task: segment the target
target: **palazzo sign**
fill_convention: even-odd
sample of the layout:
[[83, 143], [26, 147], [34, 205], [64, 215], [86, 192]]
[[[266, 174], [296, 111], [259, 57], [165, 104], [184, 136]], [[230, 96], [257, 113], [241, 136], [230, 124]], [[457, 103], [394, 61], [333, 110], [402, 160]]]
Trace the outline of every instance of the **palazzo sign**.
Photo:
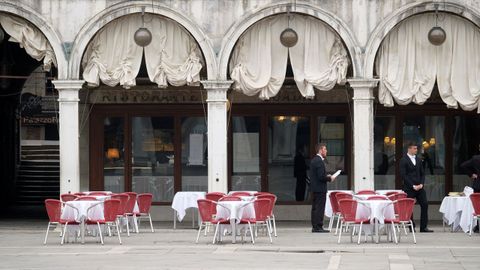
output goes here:
[[[90, 103], [115, 104], [133, 104], [164, 103], [201, 103], [202, 99], [200, 91], [205, 91], [205, 90], [196, 89], [194, 90], [94, 90], [90, 93], [89, 100]], [[204, 100], [206, 97], [206, 93], [204, 92]]]

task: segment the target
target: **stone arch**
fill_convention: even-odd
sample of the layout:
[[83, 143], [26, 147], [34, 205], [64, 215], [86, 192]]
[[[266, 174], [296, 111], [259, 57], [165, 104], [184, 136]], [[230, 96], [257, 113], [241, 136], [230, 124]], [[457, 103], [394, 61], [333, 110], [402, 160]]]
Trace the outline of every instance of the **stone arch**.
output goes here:
[[429, 2], [415, 3], [407, 5], [397, 10], [391, 15], [378, 24], [371, 34], [366, 46], [365, 55], [365, 61], [363, 65], [364, 77], [367, 78], [372, 78], [373, 74], [376, 56], [381, 44], [384, 39], [397, 24], [409, 17], [422, 13], [435, 11], [435, 7], [437, 4], [439, 12], [440, 11], [448, 12], [461, 17], [470, 21], [480, 28], [480, 13], [472, 9], [467, 6], [463, 6], [459, 4], [450, 2], [441, 3], [432, 1]]
[[52, 25], [48, 22], [39, 14], [35, 11], [29, 7], [12, 2], [4, 2], [0, 4], [0, 12], [4, 12], [12, 14], [22, 18], [30, 22], [31, 23], [42, 32], [49, 42], [54, 52], [57, 63], [58, 79], [66, 79], [68, 75], [68, 62], [65, 53], [63, 49], [62, 42], [57, 33]]
[[[228, 76], [228, 63], [232, 52], [239, 38], [248, 28], [261, 20], [273, 15], [285, 13], [290, 9], [292, 5], [290, 1], [286, 2], [279, 4], [276, 2], [258, 11], [248, 13], [230, 27], [224, 37], [219, 55], [219, 79], [225, 80]], [[337, 33], [345, 45], [347, 50], [349, 53], [353, 71], [353, 77], [356, 77], [360, 72], [362, 67], [360, 58], [361, 52], [360, 48], [354, 34], [345, 22], [335, 15], [321, 8], [304, 3], [297, 3], [294, 10], [290, 12], [305, 15], [309, 15], [318, 19], [325, 23]]]
[[83, 55], [89, 43], [96, 33], [106, 25], [112, 21], [123, 16], [142, 12], [142, 8], [145, 8], [145, 12], [148, 13], [164, 16], [177, 22], [189, 32], [198, 44], [204, 56], [207, 70], [207, 75], [208, 79], [212, 79], [216, 78], [217, 70], [216, 58], [210, 41], [200, 27], [185, 16], [178, 12], [168, 7], [158, 4], [153, 4], [149, 1], [127, 1], [109, 7], [89, 20], [78, 33], [72, 46], [72, 52], [70, 57], [69, 74], [71, 79], [80, 79], [80, 66]]

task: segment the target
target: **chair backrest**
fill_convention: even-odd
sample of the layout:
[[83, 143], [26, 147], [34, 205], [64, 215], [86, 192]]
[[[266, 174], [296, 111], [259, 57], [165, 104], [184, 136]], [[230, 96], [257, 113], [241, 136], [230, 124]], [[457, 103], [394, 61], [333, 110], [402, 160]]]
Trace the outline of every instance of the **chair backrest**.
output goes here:
[[124, 194], [127, 194], [129, 198], [127, 203], [125, 212], [128, 213], [133, 213], [133, 210], [135, 206], [135, 204], [137, 200], [137, 193], [133, 192], [124, 192]]
[[137, 196], [137, 201], [139, 210], [139, 214], [140, 213], [148, 214], [150, 210], [151, 204], [152, 206], [152, 201], [153, 195], [150, 193], [142, 193]]
[[389, 199], [393, 201], [395, 201], [399, 199], [407, 198], [407, 194], [402, 192], [398, 192], [400, 193], [391, 194], [393, 195], [388, 196], [388, 200]]
[[479, 215], [480, 215], [480, 193], [474, 193], [470, 195], [470, 199], [472, 203], [473, 209], [474, 207], [474, 213], [472, 214]]
[[230, 196], [226, 196], [221, 198], [220, 197], [219, 201], [241, 201], [241, 198], [240, 197]]
[[353, 222], [356, 220], [357, 202], [356, 200], [350, 199], [342, 199], [338, 201], [340, 211], [344, 221], [347, 222]]
[[117, 213], [119, 212], [119, 208], [121, 203], [120, 200], [116, 199], [109, 199], [104, 201], [104, 220], [107, 222], [113, 222], [115, 221], [117, 217]]
[[252, 194], [250, 192], [236, 191], [237, 192], [233, 192], [227, 196], [252, 196]]
[[256, 221], [266, 221], [271, 213], [272, 211], [271, 200], [264, 198], [265, 199], [259, 198], [254, 201], [253, 201], [255, 212], [255, 217]]
[[225, 196], [225, 193], [219, 192], [209, 192], [211, 193], [207, 193], [205, 196], [206, 199], [209, 200], [213, 201], [217, 201], [221, 198]]
[[361, 190], [356, 193], [358, 195], [374, 195], [377, 193], [373, 190]]
[[252, 195], [255, 196], [264, 195], [268, 195], [272, 194], [273, 195], [272, 193], [268, 192], [256, 192]]
[[120, 194], [115, 194], [111, 196], [111, 199], [116, 199], [120, 200], [120, 204], [118, 208], [117, 215], [124, 215], [126, 210], [127, 202], [128, 204], [129, 197], [127, 194], [123, 194], [124, 193]]
[[214, 201], [205, 199], [199, 199], [197, 200], [198, 210], [201, 218], [203, 222], [210, 222], [214, 220], [214, 216], [216, 213], [216, 204]]
[[76, 192], [78, 193], [74, 193], [74, 195], [79, 196], [86, 196], [86, 194], [82, 192]]
[[386, 192], [385, 195], [386, 196], [388, 197], [395, 194], [400, 193], [402, 192], [394, 191], [388, 191], [390, 192]]
[[91, 192], [87, 195], [90, 196], [104, 196], [108, 195], [107, 192], [98, 191], [95, 191]]
[[81, 196], [83, 197], [78, 197], [74, 200], [77, 201], [95, 201], [97, 200], [96, 197], [88, 196]]
[[[340, 192], [339, 192], [335, 195], [337, 203], [338, 206], [338, 202], [343, 199], [353, 199], [353, 195], [348, 193]], [[340, 208], [337, 209], [340, 211]]]
[[270, 206], [271, 212], [269, 214], [270, 216], [273, 215], [273, 209], [274, 209], [277, 198], [276, 195], [272, 194], [264, 194], [256, 196], [257, 199], [267, 199], [269, 200], [271, 205]]
[[78, 196], [77, 196], [73, 194], [62, 194], [61, 193], [60, 198], [62, 202], [72, 201], [76, 199], [77, 199]]
[[404, 199], [399, 199], [395, 201], [394, 202], [394, 209], [399, 221], [406, 221], [406, 222], [410, 220], [413, 212], [413, 210], [415, 203], [415, 199], [411, 198], [402, 198]]
[[329, 198], [333, 214], [334, 213], [339, 213], [338, 201], [336, 197], [337, 194], [343, 192], [334, 191], [330, 193], [329, 194]]
[[61, 209], [62, 203], [60, 200], [52, 199], [46, 199], [45, 201], [45, 205], [46, 209], [49, 219], [50, 222], [58, 222], [60, 221], [61, 213]]
[[366, 199], [368, 200], [387, 200], [388, 198], [384, 196], [380, 195], [373, 195], [375, 196], [371, 196]]

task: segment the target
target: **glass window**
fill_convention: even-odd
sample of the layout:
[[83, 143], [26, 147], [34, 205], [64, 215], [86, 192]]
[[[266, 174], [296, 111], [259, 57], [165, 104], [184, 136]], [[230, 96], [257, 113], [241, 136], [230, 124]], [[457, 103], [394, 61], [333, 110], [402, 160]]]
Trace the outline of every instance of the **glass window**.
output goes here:
[[478, 155], [480, 150], [480, 116], [455, 116], [454, 119], [453, 153], [453, 191], [463, 191], [464, 187], [472, 185], [472, 181], [459, 166], [464, 162], [469, 159], [474, 155]]
[[182, 119], [181, 129], [182, 139], [182, 191], [207, 191], [208, 189], [207, 138], [207, 129], [205, 117], [186, 117]]
[[232, 190], [261, 191], [260, 152], [260, 117], [246, 117], [238, 116], [232, 118], [232, 153], [233, 151], [232, 181], [231, 185]]
[[168, 201], [172, 201], [174, 192], [174, 121], [173, 117], [132, 117], [132, 191], [139, 193], [149, 193], [153, 194], [153, 201], [157, 202]]
[[[310, 146], [310, 121], [308, 117], [290, 116], [275, 116], [270, 118], [268, 127], [269, 131], [268, 144], [268, 191], [277, 195], [279, 201], [292, 201], [296, 200], [296, 184], [297, 180], [294, 176], [294, 161], [297, 152], [301, 152], [304, 158], [308, 157], [308, 150]], [[308, 160], [305, 161], [309, 164]]]
[[125, 191], [124, 168], [125, 165], [124, 160], [125, 155], [124, 150], [124, 117], [106, 117], [104, 120], [104, 141], [103, 145], [104, 161], [104, 189], [116, 193]]
[[344, 190], [348, 189], [348, 177], [345, 166], [345, 117], [341, 116], [322, 116], [317, 118], [318, 128], [318, 142], [326, 143], [328, 152], [326, 160], [326, 167], [327, 173], [334, 173], [338, 170], [342, 170], [342, 172], [333, 183], [328, 183], [328, 190]]
[[390, 189], [395, 189], [395, 146], [396, 142], [395, 133], [395, 117], [376, 117], [374, 124], [374, 169], [375, 177], [374, 181], [375, 189], [379, 190]]
[[424, 188], [427, 194], [428, 201], [440, 201], [443, 199], [445, 192], [445, 139], [444, 135], [445, 127], [445, 117], [441, 116], [410, 116], [405, 118], [403, 125], [403, 149], [405, 154], [407, 150], [407, 145], [411, 142], [418, 144], [418, 155], [422, 160], [422, 165], [425, 171], [425, 183]]

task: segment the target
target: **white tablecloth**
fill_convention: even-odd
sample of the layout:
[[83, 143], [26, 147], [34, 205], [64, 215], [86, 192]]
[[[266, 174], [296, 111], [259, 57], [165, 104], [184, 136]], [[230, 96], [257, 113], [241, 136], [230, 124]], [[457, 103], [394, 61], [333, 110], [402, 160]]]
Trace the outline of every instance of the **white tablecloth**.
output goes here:
[[191, 208], [198, 208], [197, 200], [200, 199], [205, 199], [206, 192], [177, 192], [174, 197], [172, 202], [172, 206], [171, 206], [177, 213], [177, 217], [179, 221], [182, 221], [186, 213], [186, 209]]
[[395, 217], [394, 207], [391, 200], [367, 200], [363, 201], [359, 201], [357, 207], [356, 219], [361, 219], [370, 218], [371, 223], [375, 220], [382, 224], [384, 223], [384, 219], [394, 219]]
[[85, 193], [83, 194], [88, 195], [93, 192], [103, 192], [107, 194], [108, 195], [112, 194], [112, 192], [110, 191], [84, 191], [80, 193]]
[[110, 199], [111, 197], [112, 196], [98, 195], [98, 196], [96, 195], [94, 196], [89, 196], [91, 197], [95, 197], [96, 199], [96, 200], [100, 201], [104, 201]]
[[219, 201], [217, 207], [217, 218], [222, 218], [226, 219], [231, 220], [235, 219], [236, 223], [239, 223], [241, 218], [255, 218], [255, 212], [254, 207], [252, 202], [246, 201]]
[[66, 206], [63, 209], [61, 217], [62, 219], [75, 220], [79, 222], [87, 218], [87, 209], [93, 205], [98, 204], [90, 210], [89, 215], [89, 219], [96, 219], [100, 220], [104, 218], [104, 207], [102, 202], [96, 201], [69, 201], [64, 204], [72, 206], [79, 210], [78, 213], [73, 208]]
[[465, 196], [461, 197], [448, 197], [448, 196], [443, 199], [439, 210], [443, 215], [444, 220], [449, 224], [447, 225], [453, 225], [454, 230], [460, 227], [464, 232], [468, 232], [470, 229], [470, 224], [474, 209], [472, 204], [470, 198]]
[[235, 192], [246, 192], [253, 196], [255, 193], [258, 193], [258, 191], [232, 191], [228, 192], [228, 195], [230, 195]]
[[388, 198], [387, 197], [383, 195], [378, 195], [366, 194], [363, 194], [359, 195], [354, 195], [354, 198], [361, 200], [369, 200], [367, 199], [373, 196], [382, 196], [386, 199], [384, 200], [388, 200]]
[[346, 193], [353, 194], [354, 192], [350, 190], [329, 190], [327, 193], [326, 199], [325, 210], [324, 215], [330, 218], [332, 217], [332, 209], [330, 201], [330, 193], [333, 192], [342, 192]]

